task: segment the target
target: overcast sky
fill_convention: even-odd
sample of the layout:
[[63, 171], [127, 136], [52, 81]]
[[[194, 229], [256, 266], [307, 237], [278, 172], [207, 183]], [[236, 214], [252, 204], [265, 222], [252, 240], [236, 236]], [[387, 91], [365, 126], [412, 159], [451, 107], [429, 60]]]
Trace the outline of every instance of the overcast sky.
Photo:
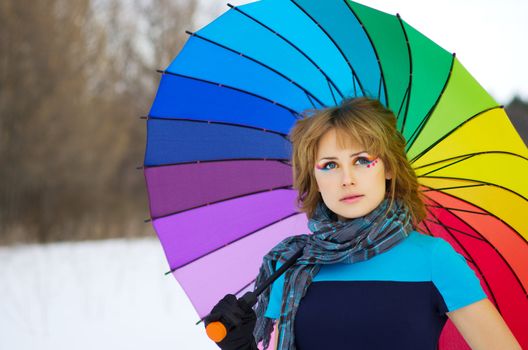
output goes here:
[[[508, 104], [515, 94], [528, 101], [528, 39], [528, 0], [450, 0], [434, 1], [412, 0], [358, 0], [358, 2], [385, 12], [393, 14], [399, 13], [405, 21], [449, 51], [456, 53], [459, 60], [480, 83], [499, 103]], [[227, 1], [211, 0], [201, 0], [202, 8], [195, 31], [210, 21], [213, 17], [227, 10]], [[252, 1], [233, 0], [228, 2], [234, 5], [241, 5]]]

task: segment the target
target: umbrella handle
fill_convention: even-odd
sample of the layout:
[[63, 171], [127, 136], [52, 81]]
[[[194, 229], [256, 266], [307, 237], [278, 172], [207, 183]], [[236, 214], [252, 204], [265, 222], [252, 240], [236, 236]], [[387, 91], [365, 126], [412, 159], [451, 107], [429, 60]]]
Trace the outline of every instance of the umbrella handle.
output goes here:
[[[291, 266], [301, 256], [303, 252], [303, 248], [298, 251], [289, 259], [274, 273], [256, 289], [252, 293], [251, 291], [246, 293], [238, 300], [243, 303], [246, 304], [248, 308], [252, 308], [257, 301], [257, 297], [267, 288]], [[206, 332], [209, 338], [217, 343], [223, 340], [227, 334], [227, 328], [222, 322], [218, 321], [210, 322], [206, 327]], [[206, 316], [197, 323], [197, 324], [201, 322]]]
[[[213, 321], [206, 326], [206, 333], [208, 337], [212, 340], [217, 343], [223, 340], [227, 335], [227, 327], [220, 321]], [[256, 292], [251, 292], [251, 291], [244, 294], [238, 301], [243, 304], [246, 309], [251, 309], [256, 302], [257, 298], [256, 296]]]
[[218, 321], [214, 321], [214, 322], [209, 323], [206, 328], [206, 333], [209, 338], [213, 341], [217, 343], [221, 341], [225, 338], [227, 334], [227, 330], [225, 326], [222, 322]]

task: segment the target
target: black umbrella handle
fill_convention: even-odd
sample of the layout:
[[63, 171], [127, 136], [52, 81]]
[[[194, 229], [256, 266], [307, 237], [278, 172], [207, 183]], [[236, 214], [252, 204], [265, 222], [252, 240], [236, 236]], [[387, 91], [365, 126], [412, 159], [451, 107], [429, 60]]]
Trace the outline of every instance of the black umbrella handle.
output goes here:
[[[276, 271], [267, 279], [259, 286], [253, 291], [246, 292], [239, 300], [246, 304], [250, 308], [254, 306], [257, 301], [258, 296], [267, 288], [277, 279], [290, 267], [291, 267], [302, 254], [303, 252], [303, 248], [301, 248]], [[196, 324], [197, 325], [202, 322], [205, 318], [209, 316], [209, 314], [199, 320]]]
[[[242, 297], [238, 299], [243, 309], [250, 310], [257, 301], [258, 296], [265, 290], [292, 265], [294, 264], [297, 259], [303, 254], [303, 248], [301, 248], [274, 273], [252, 292], [250, 291], [245, 293]], [[220, 321], [215, 321], [208, 324], [206, 328], [206, 332], [209, 338], [217, 343], [221, 342], [228, 335], [228, 327]], [[207, 315], [195, 324], [198, 324], [210, 315]]]

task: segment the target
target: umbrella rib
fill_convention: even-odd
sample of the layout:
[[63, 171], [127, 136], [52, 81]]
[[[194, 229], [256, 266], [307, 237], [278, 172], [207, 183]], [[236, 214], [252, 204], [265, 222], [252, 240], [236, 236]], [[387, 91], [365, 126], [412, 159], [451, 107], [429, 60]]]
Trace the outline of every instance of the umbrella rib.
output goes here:
[[[430, 145], [411, 160], [411, 164], [416, 161], [432, 149], [457, 130], [472, 120], [482, 115], [487, 112], [498, 108], [503, 109], [503, 106], [494, 106], [479, 112], [476, 114], [467, 119], [463, 122], [452, 129], [447, 133], [437, 140]], [[414, 142], [417, 138], [415, 138], [411, 144], [409, 148], [409, 150]], [[430, 116], [429, 114], [428, 119]]]
[[[265, 28], [283, 40], [296, 50], [318, 69], [319, 72], [324, 76], [330, 86], [330, 83], [336, 90], [339, 94], [342, 100], [344, 97], [344, 95], [333, 81], [323, 70], [319, 65], [298, 47], [289, 40], [260, 21], [248, 14], [241, 10], [237, 7], [230, 4], [228, 6]], [[332, 91], [331, 87], [329, 91]], [[334, 98], [335, 103], [337, 103]]]
[[202, 258], [228, 246], [241, 240], [255, 233], [268, 227], [278, 223], [291, 217], [297, 215], [302, 215], [302, 213], [296, 212], [288, 215], [280, 219], [270, 223], [246, 234], [240, 237], [239, 237], [232, 241], [222, 245], [206, 253], [192, 259], [192, 260], [185, 263], [166, 272], [165, 275], [175, 272], [175, 271], [184, 267]]
[[463, 188], [467, 188], [476, 187], [487, 186], [484, 184], [477, 184], [473, 185], [468, 185], [458, 186], [444, 187], [434, 188], [430, 188], [426, 190], [422, 190], [421, 192], [429, 192], [433, 191], [438, 192], [442, 192], [442, 190], [456, 189]]
[[441, 160], [425, 164], [421, 166], [415, 167], [412, 168], [416, 170], [426, 167], [437, 164], [454, 159], [466, 157], [466, 158], [470, 157], [475, 154], [463, 154], [465, 155], [460, 155], [448, 158], [445, 158]]
[[[526, 295], [528, 294], [522, 283], [515, 272], [511, 266], [501, 253], [484, 237], [470, 224], [464, 220], [454, 213], [449, 212], [460, 220], [472, 230], [480, 236], [481, 236], [483, 241], [495, 250], [495, 251], [508, 268], [525, 294]], [[442, 223], [438, 223], [447, 229], [459, 232], [465, 234], [464, 232], [446, 225]], [[505, 222], [501, 220], [505, 225], [509, 227], [514, 232], [519, 233], [512, 228]], [[491, 213], [488, 213], [488, 215], [492, 216], [500, 220], [500, 219]], [[438, 204], [440, 204], [433, 199], [429, 198], [432, 201]], [[438, 220], [438, 219], [433, 213], [432, 215]], [[457, 239], [457, 241], [461, 247], [460, 244]], [[475, 238], [475, 237], [469, 236]]]
[[[442, 192], [442, 194], [456, 199], [465, 203], [472, 206], [476, 207], [491, 216], [500, 221], [504, 224], [510, 229], [514, 232], [515, 232], [518, 237], [528, 245], [528, 241], [526, 241], [524, 237], [507, 222], [498, 217], [492, 213], [481, 207], [462, 198], [456, 196], [452, 194], [444, 192]], [[438, 202], [428, 196], [427, 197], [427, 198], [436, 203], [438, 203]], [[478, 186], [482, 186], [484, 185], [480, 185]]]
[[300, 85], [300, 84], [289, 78], [287, 76], [273, 68], [255, 59], [235, 50], [224, 45], [207, 38], [196, 33], [190, 32], [186, 32], [190, 35], [200, 39], [208, 42], [212, 44], [234, 53], [259, 65], [271, 71], [280, 76], [300, 89], [311, 96], [319, 105], [325, 107], [326, 105], [305, 88]]
[[404, 98], [400, 107], [400, 111], [398, 113], [398, 118], [402, 108], [404, 104], [406, 104], [401, 131], [403, 135], [405, 127], [411, 96], [411, 90], [413, 74], [413, 65], [411, 49], [408, 36], [403, 23], [402, 17], [398, 13], [396, 16], [401, 26], [403, 33], [405, 37], [408, 51], [409, 65], [409, 81]]
[[[422, 120], [418, 126], [409, 138], [411, 141], [406, 147], [407, 151], [413, 146], [416, 139], [417, 139], [418, 135], [423, 129], [432, 115], [434, 111], [439, 103], [446, 89], [451, 78], [456, 56], [453, 52], [452, 57], [451, 65], [449, 70], [448, 77], [445, 82], [443, 87], [434, 104], [433, 104], [423, 120]], [[411, 163], [415, 161], [417, 158], [416, 156], [415, 159], [411, 160]]]
[[[381, 96], [381, 92], [383, 85], [383, 81], [382, 77], [380, 77], [378, 85], [378, 90], [377, 95], [378, 93], [378, 98], [379, 100]], [[388, 100], [387, 98], [387, 102], [388, 104]]]
[[[512, 274], [523, 291], [526, 296], [527, 292], [517, 275], [511, 266], [500, 252], [484, 237], [470, 224], [464, 220], [454, 213], [449, 212], [460, 220], [472, 230], [480, 236], [489, 246], [493, 248], [498, 255], [508, 268]], [[492, 216], [500, 220], [514, 232], [516, 232], [518, 236], [520, 234], [514, 229], [506, 222], [502, 221], [502, 220], [491, 213], [488, 212], [488, 215]], [[452, 230], [458, 231], [462, 233], [461, 231], [440, 223], [443, 226], [448, 230], [448, 228]], [[437, 204], [440, 204], [433, 199], [429, 198], [429, 199]], [[438, 220], [438, 218], [432, 212], [431, 214]], [[461, 247], [465, 250], [461, 244], [453, 237], [457, 241]], [[475, 206], [484, 211], [485, 210], [475, 205]], [[490, 287], [489, 291], [493, 294]], [[476, 264], [474, 265], [478, 268]], [[465, 202], [467, 201], [461, 200]], [[484, 276], [483, 274], [480, 275]]]
[[[438, 224], [444, 227], [444, 228], [448, 228], [459, 233], [471, 238], [476, 239], [485, 243], [492, 247], [493, 247], [489, 242], [481, 237], [476, 237], [469, 233], [444, 224], [435, 217], [438, 220], [436, 221], [429, 219], [423, 219], [430, 222]], [[448, 209], [448, 208], [440, 206], [434, 206], [434, 209], [435, 208]], [[433, 207], [433, 206], [429, 205], [425, 205], [429, 207]]]
[[382, 83], [385, 81], [384, 77], [384, 73], [381, 64], [380, 58], [376, 48], [371, 37], [362, 21], [361, 21], [359, 17], [354, 10], [348, 0], [342, 0], [349, 9], [363, 29], [370, 43], [375, 55], [377, 60], [380, 73], [380, 86], [378, 92], [378, 100], [381, 96], [381, 90], [382, 84], [384, 90], [387, 107], [390, 108], [389, 103], [389, 98], [387, 89], [386, 84]]
[[[484, 237], [470, 224], [464, 220], [459, 216], [457, 214], [450, 211], [451, 214], [456, 217], [460, 220], [480, 236], [482, 237], [482, 239], [494, 249], [508, 267], [526, 295], [528, 294], [527, 291], [514, 271], [511, 266], [499, 251]], [[504, 221], [500, 218], [477, 205], [470, 203], [463, 199], [457, 197], [450, 194], [444, 194], [446, 195], [476, 207], [481, 210], [485, 212], [490, 216], [501, 221], [505, 225], [521, 239], [524, 243], [528, 245], [528, 242], [521, 236], [519, 232], [512, 227], [508, 222]], [[441, 205], [437, 201], [429, 197], [427, 198], [436, 204]], [[459, 230], [449, 227], [453, 230], [460, 231]], [[442, 224], [442, 225], [447, 227], [446, 225]], [[438, 220], [436, 216], [434, 217]]]
[[[240, 292], [247, 288], [249, 286], [256, 281], [256, 278], [254, 279], [245, 285], [240, 289], [233, 294], [236, 296], [238, 296]], [[197, 325], [204, 320], [202, 319], [195, 324]], [[164, 274], [166, 275], [171, 273], [171, 271], [169, 271]]]
[[[427, 176], [427, 178], [436, 179], [444, 179], [455, 180], [470, 181], [484, 185], [489, 186], [496, 187], [507, 191], [514, 194], [523, 199], [527, 201], [528, 201], [528, 198], [525, 197], [519, 193], [503, 186], [496, 184], [479, 180], [474, 179], [460, 178], [456, 177], [440, 176]], [[420, 178], [423, 176], [417, 176]]]
[[426, 232], [428, 236], [434, 237], [434, 234], [433, 236], [432, 231], [428, 226], [425, 221], [426, 220], [422, 220], [420, 223], [425, 229], [428, 232]]
[[[328, 86], [330, 92], [335, 105], [337, 105], [338, 104], [336, 99], [332, 88], [330, 84], [330, 82], [327, 78], [327, 82]], [[343, 97], [340, 98], [343, 99]]]
[[[472, 158], [477, 154], [469, 154], [471, 155], [467, 155], [461, 156], [461, 159], [459, 159], [453, 162], [432, 170], [424, 174], [420, 175], [420, 177], [425, 177], [430, 174], [443, 169], [464, 161], [468, 159]], [[425, 166], [423, 167], [432, 165], [433, 164], [428, 164], [430, 165], [423, 165]], [[450, 159], [455, 159], [459, 157], [454, 157]], [[447, 159], [443, 161], [450, 160], [448, 159]]]
[[[151, 220], [155, 220], [169, 217], [175, 215], [184, 213], [188, 211], [220, 203], [231, 200], [257, 194], [274, 191], [279, 190], [287, 190], [292, 189], [292, 185], [287, 185], [285, 186], [281, 186], [268, 189], [251, 192], [238, 195], [226, 198], [223, 198], [215, 201], [209, 202], [192, 207], [170, 213], [155, 217], [151, 217]], [[195, 162], [198, 163], [200, 162]]]
[[251, 129], [277, 135], [282, 137], [286, 139], [288, 135], [280, 132], [271, 130], [269, 129], [240, 124], [220, 121], [212, 121], [204, 120], [192, 119], [173, 117], [153, 116], [149, 116], [148, 119], [158, 120], [165, 121], [165, 120], [172, 121], [182, 121], [194, 123], [213, 124], [219, 125], [223, 125], [237, 127], [247, 129]]
[[[481, 151], [483, 152], [478, 152], [466, 154], [459, 155], [454, 157], [446, 158], [436, 162], [428, 163], [418, 167], [414, 167], [415, 170], [430, 166], [435, 164], [442, 163], [446, 161], [459, 158], [464, 157], [463, 159], [458, 161], [463, 161], [472, 157], [484, 154], [502, 154], [509, 155], [521, 158], [527, 161], [528, 161], [528, 158], [523, 156], [516, 153], [505, 151]], [[431, 172], [440, 170], [441, 169], [445, 167], [445, 166], [432, 171]], [[459, 162], [457, 161], [458, 162], [448, 164], [447, 166], [453, 165]], [[423, 174], [425, 175], [429, 174], [428, 172], [427, 174]]]
[[213, 85], [223, 88], [225, 88], [239, 92], [245, 94], [250, 95], [257, 98], [271, 103], [290, 112], [296, 119], [300, 119], [301, 117], [297, 111], [282, 104], [260, 95], [238, 88], [231, 86], [211, 81], [195, 77], [185, 75], [173, 72], [168, 71], [164, 71], [161, 73], [165, 74], [179, 77], [191, 80], [193, 80]]
[[317, 107], [309, 94], [305, 92], [305, 94], [310, 102], [312, 106], [313, 109], [317, 109]]
[[[439, 205], [439, 207], [449, 210], [449, 212], [463, 222], [468, 226], [475, 232], [482, 237], [481, 241], [484, 241], [494, 249], [508, 267], [517, 281], [526, 295], [527, 292], [520, 280], [511, 267], [511, 265], [507, 262], [499, 251], [484, 237], [471, 225], [454, 213], [450, 211], [450, 208], [444, 207]], [[468, 202], [463, 199], [457, 197], [449, 194], [445, 194], [447, 195], [472, 205], [487, 213], [483, 215], [488, 215], [493, 217], [498, 220], [499, 220], [514, 232], [516, 233], [519, 238], [523, 241], [528, 244], [520, 234], [512, 227], [506, 222], [501, 219], [495, 215], [476, 205]], [[440, 224], [443, 226], [451, 228], [450, 229], [467, 235], [467, 233], [454, 228], [448, 226], [444, 224]], [[438, 204], [438, 202], [428, 196], [428, 199]], [[454, 209], [455, 210], [467, 212], [466, 210]], [[477, 214], [483, 214], [476, 212], [471, 212]], [[476, 237], [471, 236], [469, 237], [480, 239]], [[434, 217], [438, 220], [436, 216]], [[435, 222], [430, 220], [428, 221]], [[433, 206], [427, 205], [431, 207]]]
[[[438, 219], [432, 212], [431, 214], [438, 222], [432, 221], [434, 220], [426, 219], [426, 220], [439, 225], [445, 229], [445, 230], [451, 238], [457, 242], [459, 246], [465, 253], [470, 259], [464, 258], [465, 260], [470, 261], [473, 265], [478, 271], [487, 287], [491, 295], [493, 301], [495, 305], [499, 308], [497, 304], [497, 300], [489, 283], [486, 277], [482, 272], [479, 266], [475, 262], [475, 261], [472, 257], [460, 242], [449, 229], [451, 228], [447, 226], [438, 221]], [[459, 232], [461, 230], [455, 230]], [[485, 242], [488, 244], [490, 242]], [[500, 313], [500, 308], [499, 311]]]
[[[365, 91], [363, 85], [356, 72], [352, 65], [344, 53], [342, 49], [337, 43], [329, 34], [322, 25], [315, 20], [311, 15], [294, 0], [290, 0], [293, 4], [297, 6], [301, 11], [305, 13], [305, 15], [311, 19], [328, 38], [335, 46], [336, 48], [341, 54], [343, 58], [349, 67], [351, 71], [353, 78], [358, 84], [360, 88], [363, 95], [365, 95]], [[354, 82], [354, 92], [357, 97], [356, 85]]]
[[[406, 90], [398, 111], [396, 118], [399, 119], [402, 111], [402, 109], [406, 101], [407, 101], [406, 106], [406, 111], [407, 111], [409, 103], [410, 93], [410, 86], [408, 86]], [[401, 130], [402, 135], [404, 130], [407, 112], [405, 112], [403, 119], [402, 127]]]
[[471, 210], [456, 208], [444, 206], [438, 206], [426, 204], [426, 206], [433, 208], [445, 209], [454, 211], [463, 212], [480, 215], [489, 215], [489, 213], [484, 212], [480, 212]]
[[256, 281], [256, 278], [252, 280], [237, 291], [233, 294], [236, 295], [240, 294], [239, 293], [245, 289], [250, 285]]

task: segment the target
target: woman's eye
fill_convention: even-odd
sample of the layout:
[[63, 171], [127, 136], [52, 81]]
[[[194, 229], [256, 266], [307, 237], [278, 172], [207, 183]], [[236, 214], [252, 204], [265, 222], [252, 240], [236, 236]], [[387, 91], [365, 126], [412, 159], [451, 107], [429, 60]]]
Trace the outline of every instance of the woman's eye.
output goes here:
[[356, 163], [360, 164], [361, 165], [367, 165], [371, 163], [372, 161], [367, 158], [363, 157], [359, 157], [358, 159], [357, 157]]
[[335, 162], [327, 162], [329, 163], [325, 163], [322, 168], [322, 169], [327, 170], [333, 169], [334, 168], [330, 168], [326, 167], [330, 164], [334, 164], [335, 166]]

